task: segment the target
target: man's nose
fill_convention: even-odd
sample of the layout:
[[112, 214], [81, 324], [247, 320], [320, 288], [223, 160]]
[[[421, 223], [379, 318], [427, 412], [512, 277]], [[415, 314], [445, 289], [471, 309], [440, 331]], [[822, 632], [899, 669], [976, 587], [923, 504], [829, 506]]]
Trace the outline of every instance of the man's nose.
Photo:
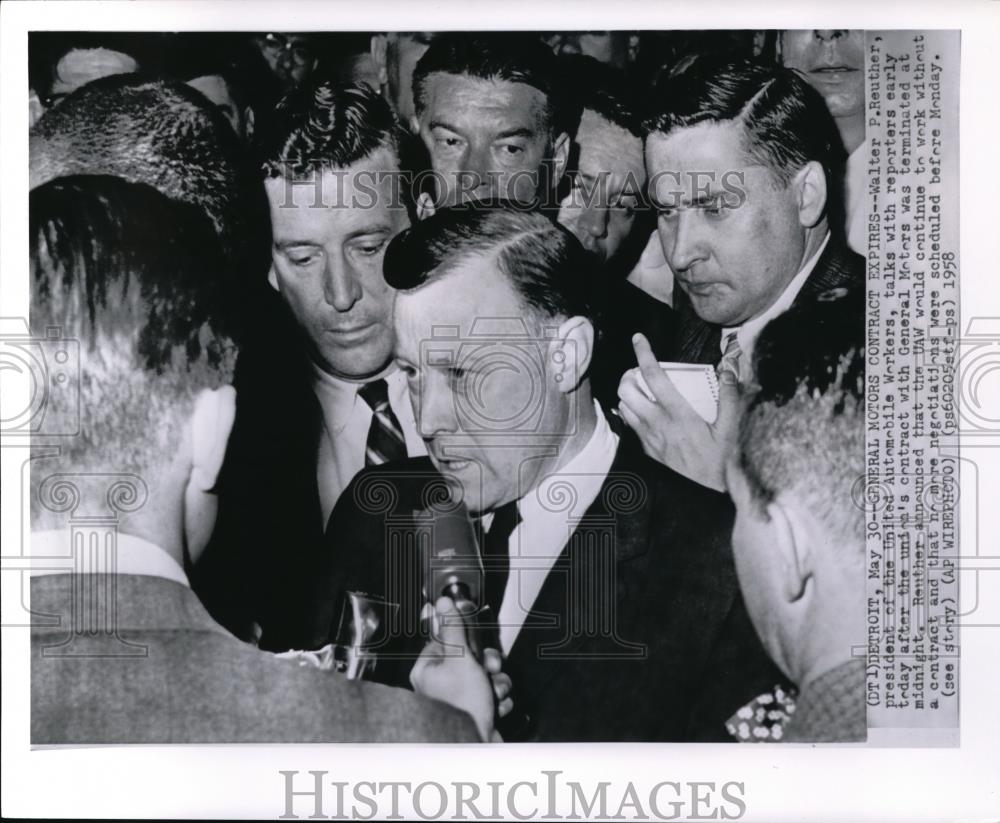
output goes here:
[[357, 276], [350, 264], [339, 255], [328, 258], [324, 281], [324, 298], [328, 304], [340, 312], [348, 312], [361, 298], [363, 293]]
[[435, 377], [431, 376], [421, 382], [418, 392], [417, 413], [417, 427], [421, 437], [428, 439], [441, 434], [455, 433], [458, 429], [457, 418], [453, 397], [444, 385], [438, 385]]
[[471, 145], [467, 154], [465, 165], [465, 171], [467, 175], [464, 185], [465, 192], [474, 192], [477, 196], [494, 194], [492, 190], [495, 175], [491, 175], [492, 159], [489, 145]]
[[[697, 209], [682, 209], [679, 213], [673, 225], [668, 231], [667, 242], [663, 244], [667, 262], [674, 271], [684, 271], [700, 260], [704, 259], [707, 255], [699, 230], [700, 214]], [[665, 238], [661, 232], [661, 241]]]

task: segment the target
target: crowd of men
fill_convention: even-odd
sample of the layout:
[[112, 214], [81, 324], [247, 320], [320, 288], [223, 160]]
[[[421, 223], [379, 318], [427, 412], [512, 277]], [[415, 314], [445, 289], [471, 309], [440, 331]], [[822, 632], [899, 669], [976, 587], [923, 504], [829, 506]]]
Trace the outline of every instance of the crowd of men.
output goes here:
[[[668, 33], [645, 32], [184, 35], [35, 35], [32, 40], [31, 225], [33, 333], [56, 327], [80, 342], [79, 398], [51, 394], [44, 414], [77, 436], [32, 443], [33, 554], [66, 556], [72, 539], [50, 478], [73, 476], [80, 499], [99, 499], [110, 475], [142, 479], [143, 503], [119, 513], [112, 626], [73, 637], [82, 654], [54, 654], [78, 609], [78, 574], [39, 573], [32, 579], [32, 608], [65, 620], [33, 629], [32, 742], [361, 741], [857, 741], [866, 738], [863, 662], [851, 650], [864, 645], [864, 514], [851, 492], [863, 469], [863, 259], [851, 249], [851, 229], [863, 207], [851, 178], [864, 152], [862, 33], [821, 29], [798, 32]], [[718, 390], [715, 416], [700, 414], [662, 363], [674, 363]]]

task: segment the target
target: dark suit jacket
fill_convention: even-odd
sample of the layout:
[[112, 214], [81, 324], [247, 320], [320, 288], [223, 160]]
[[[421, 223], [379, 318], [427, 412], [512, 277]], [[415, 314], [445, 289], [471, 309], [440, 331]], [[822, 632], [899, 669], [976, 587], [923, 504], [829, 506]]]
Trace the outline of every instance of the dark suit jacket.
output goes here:
[[[692, 482], [643, 455], [635, 440], [623, 438], [610, 472], [594, 502], [583, 515], [541, 591], [504, 664], [513, 679], [515, 705], [533, 720], [526, 739], [549, 741], [675, 741], [727, 739], [724, 721], [745, 702], [783, 681], [757, 639], [740, 597], [730, 547], [732, 509], [727, 498]], [[400, 642], [387, 648], [393, 652], [419, 649], [417, 612], [422, 604], [420, 557], [414, 539], [414, 510], [422, 509], [440, 478], [426, 458], [362, 471], [337, 503], [329, 524], [328, 572], [319, 583], [317, 641], [326, 640], [338, 615], [343, 590], [364, 591], [401, 603], [403, 618], [396, 627]], [[403, 680], [398, 667], [382, 666], [383, 676]]]
[[116, 575], [117, 633], [72, 633], [73, 575], [49, 575], [31, 580], [31, 605], [35, 614], [60, 616], [59, 626], [31, 629], [31, 744], [107, 743], [360, 742], [473, 742], [479, 740], [471, 719], [461, 711], [403, 690], [346, 679], [338, 673], [303, 667], [293, 661], [278, 659], [239, 641], [212, 620], [190, 588], [155, 576]]
[[[852, 251], [834, 235], [830, 239], [826, 247], [793, 303], [793, 307], [814, 299], [823, 292], [835, 288], [860, 288], [865, 284], [865, 259]], [[677, 324], [675, 346], [670, 359], [680, 362], [700, 363], [716, 365], [721, 357], [721, 326], [703, 321], [695, 313], [689, 300], [680, 288], [675, 288], [675, 305], [677, 313]], [[865, 321], [862, 315], [858, 321], [860, 326]]]
[[193, 589], [216, 620], [240, 638], [250, 641], [259, 626], [261, 648], [277, 651], [303, 647], [307, 639], [301, 636], [303, 591], [308, 589], [314, 570], [308, 567], [323, 539], [323, 522], [316, 477], [316, 452], [322, 421], [306, 357], [301, 346], [299, 333], [279, 297], [273, 292], [262, 297], [254, 332], [242, 345], [233, 382], [237, 392], [237, 412], [218, 486], [220, 508], [213, 538], [195, 567], [188, 570]]
[[594, 395], [606, 410], [618, 406], [617, 390], [623, 373], [637, 364], [631, 337], [639, 331], [645, 335], [655, 356], [661, 360], [666, 360], [675, 343], [677, 315], [669, 305], [663, 303], [625, 279], [609, 282], [602, 287], [598, 325], [600, 334], [589, 375]]

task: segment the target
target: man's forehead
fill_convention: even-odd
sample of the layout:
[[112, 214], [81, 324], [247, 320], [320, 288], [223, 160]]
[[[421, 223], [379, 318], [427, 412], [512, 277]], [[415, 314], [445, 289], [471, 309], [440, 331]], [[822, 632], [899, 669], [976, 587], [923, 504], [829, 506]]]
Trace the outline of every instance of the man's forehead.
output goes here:
[[667, 134], [654, 132], [647, 138], [645, 151], [647, 169], [651, 176], [663, 171], [678, 171], [686, 173], [738, 171], [747, 167], [749, 163], [744, 150], [744, 126], [733, 121], [707, 122], [675, 129]]
[[383, 216], [388, 212], [405, 211], [401, 198], [402, 186], [398, 164], [389, 149], [381, 149], [376, 153], [344, 169], [322, 169], [299, 179], [281, 177], [267, 178], [264, 184], [271, 210], [272, 222], [284, 222], [291, 219], [324, 221], [338, 218], [355, 222], [373, 219], [375, 215]]
[[508, 278], [497, 268], [495, 252], [467, 256], [448, 267], [440, 277], [413, 291], [399, 293], [395, 307], [395, 318], [400, 327], [423, 337], [437, 336], [435, 330], [439, 327], [453, 328], [466, 337], [484, 330], [485, 334], [511, 334], [524, 327], [524, 312], [522, 303]]
[[547, 98], [541, 91], [527, 84], [498, 79], [486, 79], [464, 74], [438, 72], [428, 76], [427, 87], [428, 104], [425, 116], [431, 119], [446, 113], [449, 117], [463, 117], [464, 121], [475, 123], [480, 118], [501, 119], [526, 126], [533, 125], [547, 116]]
[[73, 90], [93, 80], [116, 74], [135, 72], [138, 66], [135, 59], [124, 53], [104, 48], [72, 49], [60, 58], [56, 66], [53, 91]]
[[589, 109], [583, 112], [577, 135], [577, 141], [580, 146], [580, 170], [585, 173], [594, 176], [600, 173], [631, 172], [640, 185], [645, 181], [645, 170], [641, 139]]

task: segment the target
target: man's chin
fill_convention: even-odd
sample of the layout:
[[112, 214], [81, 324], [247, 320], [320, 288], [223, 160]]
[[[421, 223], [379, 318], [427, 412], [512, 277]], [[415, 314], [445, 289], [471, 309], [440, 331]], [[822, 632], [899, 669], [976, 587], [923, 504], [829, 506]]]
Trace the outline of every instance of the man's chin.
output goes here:
[[351, 356], [339, 352], [335, 354], [324, 354], [321, 366], [326, 372], [336, 377], [348, 380], [364, 380], [379, 374], [387, 369], [391, 361], [391, 353], [374, 352]]

